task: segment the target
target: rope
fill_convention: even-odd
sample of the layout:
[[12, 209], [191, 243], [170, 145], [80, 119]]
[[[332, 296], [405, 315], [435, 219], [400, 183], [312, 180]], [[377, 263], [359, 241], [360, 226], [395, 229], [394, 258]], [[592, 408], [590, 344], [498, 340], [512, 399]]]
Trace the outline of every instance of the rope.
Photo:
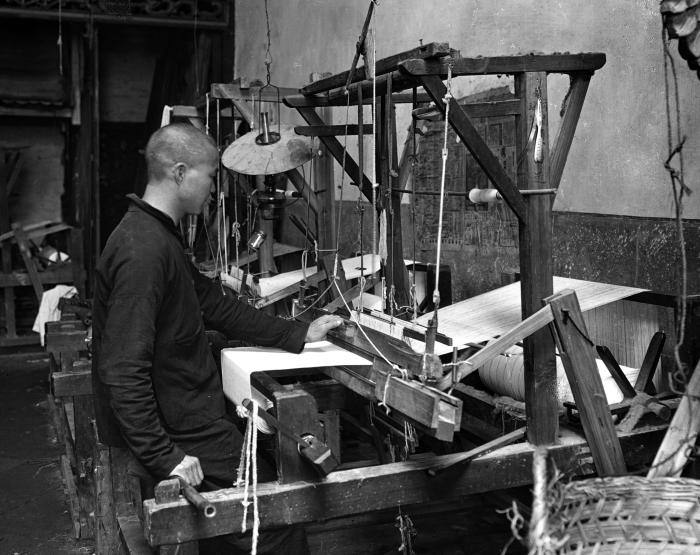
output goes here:
[[[373, 59], [373, 71], [372, 88], [373, 92], [372, 109], [372, 129], [373, 133], [372, 148], [372, 205], [373, 209], [372, 218], [372, 254], [377, 254], [377, 190], [379, 186], [377, 181], [376, 166], [376, 160], [377, 156], [376, 151], [377, 126], [376, 81], [376, 37], [375, 33], [376, 13], [376, 8], [372, 14], [373, 22], [371, 29], [372, 37]], [[378, 6], [377, 1], [374, 6]]]
[[[257, 432], [258, 404], [252, 401], [253, 411], [245, 411], [248, 419], [244, 439], [243, 451], [239, 465], [236, 485], [244, 484], [243, 512], [241, 527], [241, 532], [245, 534], [247, 527], [248, 506], [253, 504], [253, 519], [251, 555], [256, 555], [259, 533], [259, 527], [260, 523], [257, 490], [257, 455], [258, 437]], [[249, 491], [251, 491], [252, 501], [249, 501]], [[243, 473], [243, 480], [240, 479]]]
[[451, 63], [448, 67], [446, 90], [445, 96], [443, 98], [445, 106], [443, 145], [442, 154], [442, 168], [440, 190], [439, 219], [438, 224], [437, 242], [436, 263], [435, 286], [433, 293], [433, 300], [436, 316], [440, 302], [439, 284], [441, 252], [441, 240], [444, 212], [446, 168], [448, 155], [447, 143], [449, 123], [449, 114], [450, 102], [452, 98], [451, 88], [452, 68]]
[[413, 268], [411, 288], [411, 300], [413, 308], [413, 320], [417, 319], [418, 315], [418, 305], [416, 291], [416, 276], [417, 272], [416, 265], [416, 204], [415, 199], [416, 195], [415, 176], [415, 168], [417, 152], [416, 131], [416, 118], [413, 112], [417, 106], [417, 89], [415, 86], [413, 89], [412, 114], [411, 132], [412, 144], [412, 151], [410, 163], [410, 172], [412, 193], [410, 197], [411, 204], [412, 224], [413, 229], [412, 238], [412, 248]]

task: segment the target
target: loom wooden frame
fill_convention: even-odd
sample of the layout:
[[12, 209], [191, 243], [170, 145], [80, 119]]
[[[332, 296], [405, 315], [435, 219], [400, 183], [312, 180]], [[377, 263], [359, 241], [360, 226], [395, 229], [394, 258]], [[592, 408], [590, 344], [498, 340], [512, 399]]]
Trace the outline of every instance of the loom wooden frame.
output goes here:
[[[421, 51], [415, 49], [377, 62], [378, 127], [380, 134], [378, 164], [380, 182], [391, 189], [394, 180], [390, 160], [397, 160], [392, 115], [393, 103], [432, 100], [439, 112], [445, 113], [445, 79], [449, 69], [454, 77], [469, 75], [513, 74], [516, 86], [516, 101], [461, 106], [454, 98], [449, 100], [449, 122], [518, 218], [523, 320], [537, 323], [534, 333], [524, 338], [528, 443], [511, 445], [477, 459], [453, 472], [447, 471], [431, 478], [426, 470], [458, 460], [463, 453], [335, 472], [319, 482], [273, 483], [258, 487], [262, 520], [267, 527], [345, 516], [402, 504], [454, 499], [463, 495], [530, 484], [533, 445], [551, 445], [551, 455], [574, 474], [586, 474], [594, 471], [585, 438], [569, 439], [557, 443], [558, 429], [553, 338], [546, 325], [552, 318], [548, 307], [542, 310], [543, 300], [552, 295], [552, 195], [523, 195], [520, 190], [558, 188], [592, 74], [606, 63], [604, 53], [533, 55], [480, 58], [462, 58], [448, 47], [431, 45]], [[324, 146], [369, 199], [372, 195], [372, 183], [337, 139], [338, 127], [327, 125], [316, 108], [372, 102], [373, 85], [360, 67], [346, 93], [344, 89], [347, 72], [319, 80], [284, 99], [286, 106], [296, 108], [309, 127], [305, 133], [317, 135]], [[144, 503], [146, 537], [151, 545], [164, 545], [233, 532], [241, 524], [241, 493], [230, 488], [204, 495], [218, 508], [214, 519], [201, 519], [185, 500], [162, 504], [149, 500]], [[518, 168], [516, 183], [508, 176], [472, 123], [471, 117], [485, 117], [498, 112], [516, 115], [516, 152], [526, 152]], [[569, 74], [572, 89], [550, 157], [548, 150], [548, 129], [546, 113], [546, 81], [548, 73]], [[664, 427], [647, 427], [619, 436], [628, 465], [647, 460], [662, 435]], [[527, 140], [538, 99], [544, 99], [544, 158], [541, 164], [532, 163], [534, 146]], [[424, 92], [402, 93], [422, 86]], [[394, 245], [402, 253], [400, 238]], [[342, 369], [330, 373], [337, 378]]]

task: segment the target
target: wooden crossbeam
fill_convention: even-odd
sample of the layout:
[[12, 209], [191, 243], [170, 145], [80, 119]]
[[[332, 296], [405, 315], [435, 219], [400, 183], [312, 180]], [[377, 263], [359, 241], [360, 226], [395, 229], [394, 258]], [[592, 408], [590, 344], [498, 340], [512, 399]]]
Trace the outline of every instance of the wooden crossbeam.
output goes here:
[[[451, 97], [450, 102], [449, 119], [450, 123], [465, 145], [521, 222], [527, 221], [525, 202], [514, 184], [501, 165], [499, 161], [479, 133], [464, 110], [455, 99]], [[443, 98], [446, 92], [446, 88], [441, 79], [435, 76], [427, 75], [420, 78], [423, 86], [435, 103], [438, 109], [444, 114], [445, 106]]]
[[[299, 94], [285, 96], [284, 101], [285, 105], [292, 108], [305, 107], [322, 107], [345, 106], [347, 102], [347, 98], [343, 95], [334, 96], [332, 100], [326, 95], [312, 95], [306, 96]], [[412, 93], [397, 92], [392, 94], [392, 103], [399, 104], [413, 103], [413, 98]], [[430, 98], [425, 92], [419, 91], [415, 102], [420, 103], [431, 102]], [[368, 95], [363, 95], [362, 104], [370, 106], [373, 102], [371, 93]], [[353, 93], [351, 105], [357, 104], [359, 101], [360, 92], [355, 88]], [[372, 82], [364, 82], [362, 91], [372, 86], [367, 84]]]
[[[281, 101], [284, 96], [297, 93], [298, 89], [287, 87], [270, 87], [256, 86], [244, 88], [238, 84], [228, 83], [212, 83], [210, 89], [210, 97], [214, 99], [224, 99], [242, 101], [253, 101], [274, 102]], [[262, 95], [260, 95], [260, 89], [262, 89]]]
[[[516, 115], [520, 114], [520, 101], [515, 98], [510, 100], [506, 100], [490, 102], [472, 103], [459, 103], [470, 118], [501, 117]], [[444, 117], [442, 113], [433, 106], [421, 109], [417, 116], [418, 119], [433, 120]]]
[[[362, 184], [361, 189], [367, 199], [372, 199], [372, 183], [366, 175], [360, 175], [359, 168], [357, 164], [350, 154], [344, 151], [343, 147], [338, 139], [333, 136], [329, 137], [320, 137], [321, 140], [331, 154], [341, 166], [345, 166], [345, 171], [353, 182]], [[326, 125], [323, 120], [313, 108], [302, 108], [296, 108], [304, 120], [310, 125]]]
[[[375, 66], [375, 71], [377, 76], [394, 71], [397, 69], [399, 63], [405, 60], [431, 58], [450, 55], [451, 51], [448, 43], [440, 43], [432, 42], [376, 61]], [[301, 92], [305, 95], [314, 94], [345, 86], [350, 71], [345, 71], [320, 80], [301, 88]], [[366, 68], [363, 66], [356, 69], [351, 83], [353, 83], [367, 79]]]
[[[354, 124], [347, 125], [325, 125], [303, 126], [296, 126], [294, 129], [297, 134], [304, 136], [329, 136], [352, 135], [359, 135], [359, 126]], [[372, 124], [364, 124], [361, 131], [365, 134], [371, 134], [373, 128]]]
[[[461, 453], [437, 456], [416, 456], [408, 461], [333, 472], [320, 482], [299, 482], [283, 485], [276, 482], [259, 484], [257, 491], [262, 529], [334, 518], [412, 504], [456, 500], [463, 496], [526, 485], [532, 482], [532, 462], [534, 447], [528, 443], [518, 443], [492, 452], [475, 459], [455, 473], [446, 471], [432, 478], [428, 473], [430, 468], [446, 465], [463, 457]], [[239, 489], [231, 488], [202, 494], [217, 507], [214, 518], [201, 518], [193, 507], [184, 499], [160, 505], [151, 499], [144, 501], [144, 533], [151, 546], [155, 546], [237, 532], [240, 528], [244, 508], [242, 502], [245, 494]], [[563, 474], [584, 475], [594, 472], [585, 440], [579, 436], [567, 435], [549, 449], [549, 455]], [[651, 459], [666, 426], [653, 426], [620, 435], [627, 463], [631, 465], [643, 464]], [[253, 515], [248, 511], [250, 521]]]
[[406, 73], [415, 76], [425, 76], [429, 75], [446, 78], [448, 71], [448, 65], [452, 67], [452, 76], [477, 75], [512, 74], [524, 72], [544, 72], [553, 73], [592, 72], [600, 68], [605, 64], [606, 56], [602, 53], [580, 53], [578, 54], [554, 54], [546, 55], [532, 54], [513, 56], [480, 57], [472, 58], [443, 58], [439, 60], [421, 60], [417, 59], [404, 61], [399, 64], [400, 69]]
[[550, 187], [558, 188], [573, 139], [592, 74], [587, 72], [578, 72], [571, 75], [571, 91], [568, 97], [567, 103], [552, 150], [550, 160]]

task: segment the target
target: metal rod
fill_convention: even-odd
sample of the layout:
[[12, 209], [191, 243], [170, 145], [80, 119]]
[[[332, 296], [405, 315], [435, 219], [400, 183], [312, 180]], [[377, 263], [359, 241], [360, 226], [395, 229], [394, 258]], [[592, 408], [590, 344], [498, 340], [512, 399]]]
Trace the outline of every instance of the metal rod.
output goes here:
[[180, 476], [177, 476], [183, 496], [194, 506], [208, 518], [213, 518], [216, 514], [217, 511], [215, 506], [201, 495], [193, 486], [189, 484]]

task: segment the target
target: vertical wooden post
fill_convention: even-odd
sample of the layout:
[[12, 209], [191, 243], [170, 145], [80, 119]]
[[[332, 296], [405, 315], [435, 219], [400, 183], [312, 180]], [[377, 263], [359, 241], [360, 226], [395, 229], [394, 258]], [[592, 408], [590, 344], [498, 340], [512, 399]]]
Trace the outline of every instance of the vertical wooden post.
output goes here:
[[602, 382], [595, 360], [593, 344], [589, 337], [575, 292], [571, 290], [565, 290], [547, 299], [551, 307], [554, 320], [552, 325], [559, 340], [559, 351], [581, 420], [599, 477], [625, 474], [627, 470], [620, 443], [615, 431]]
[[[521, 103], [520, 114], [516, 119], [517, 184], [519, 189], [531, 189], [548, 188], [549, 164], [547, 104], [547, 83], [546, 72], [516, 73], [515, 80], [515, 93]], [[527, 223], [519, 222], [519, 236], [522, 315], [524, 320], [542, 307], [543, 299], [551, 295], [553, 290], [552, 233], [552, 197], [548, 195], [531, 195], [526, 199], [527, 213]], [[558, 404], [556, 386], [556, 369], [553, 337], [548, 329], [541, 329], [524, 340], [524, 372], [528, 438], [532, 444], [545, 445], [555, 443], [558, 432]], [[534, 162], [536, 140], [529, 143], [528, 138], [537, 107], [539, 97], [541, 106], [542, 122], [541, 130], [542, 162]]]
[[[314, 398], [306, 392], [299, 390], [286, 391], [281, 390], [273, 392], [277, 419], [288, 429], [300, 435], [309, 433], [318, 438], [324, 437], [319, 418], [317, 406]], [[318, 475], [315, 469], [300, 456], [297, 443], [290, 438], [278, 432], [278, 449], [279, 457], [277, 470], [279, 483], [283, 484], [299, 481], [318, 481]]]
[[[317, 154], [314, 164], [314, 183], [317, 190], [322, 190], [318, 215], [318, 227], [317, 232], [320, 249], [325, 250], [335, 249], [336, 228], [335, 215], [335, 195], [333, 158], [327, 148], [319, 141], [317, 145]], [[332, 108], [318, 108], [318, 113], [325, 123], [332, 124]], [[332, 75], [329, 73], [311, 73], [310, 77], [311, 83]]]
[[388, 241], [389, 251], [388, 265], [392, 283], [395, 289], [395, 301], [398, 306], [409, 306], [409, 282], [408, 273], [404, 261], [402, 236], [401, 203], [402, 194], [396, 191], [399, 187], [399, 171], [394, 169], [399, 166], [398, 150], [396, 134], [396, 119], [395, 110], [390, 96], [387, 97], [388, 113], [387, 119], [390, 127], [391, 144], [387, 146], [391, 149], [391, 157], [392, 163], [389, 169], [390, 203], [391, 207], [388, 211], [387, 218], [389, 229], [393, 231]]

